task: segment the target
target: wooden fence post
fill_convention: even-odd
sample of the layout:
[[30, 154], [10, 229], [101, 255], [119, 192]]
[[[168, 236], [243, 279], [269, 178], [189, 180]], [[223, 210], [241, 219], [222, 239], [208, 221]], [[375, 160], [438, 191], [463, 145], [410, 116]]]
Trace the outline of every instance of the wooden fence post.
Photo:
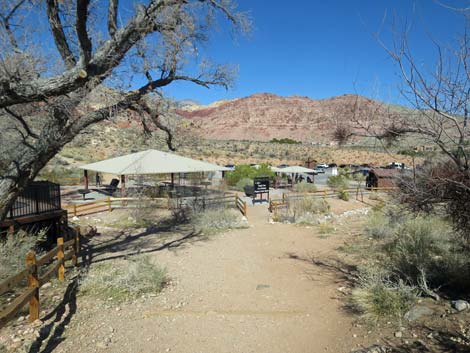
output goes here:
[[75, 203], [73, 206], [74, 217], [75, 216], [77, 216], [77, 207]]
[[108, 197], [107, 199], [108, 207], [108, 211], [111, 212], [112, 210], [111, 201], [111, 197]]
[[57, 237], [57, 242], [58, 250], [57, 257], [60, 264], [58, 268], [58, 278], [60, 281], [64, 281], [65, 268], [64, 263], [64, 246], [63, 248], [64, 241], [63, 237], [59, 237], [58, 239]]
[[36, 255], [34, 251], [29, 251], [26, 257], [26, 265], [29, 269], [28, 278], [28, 288], [35, 288], [35, 293], [31, 298], [29, 302], [29, 319], [31, 323], [39, 318], [39, 310], [40, 306], [39, 297], [39, 282], [37, 266], [36, 261]]

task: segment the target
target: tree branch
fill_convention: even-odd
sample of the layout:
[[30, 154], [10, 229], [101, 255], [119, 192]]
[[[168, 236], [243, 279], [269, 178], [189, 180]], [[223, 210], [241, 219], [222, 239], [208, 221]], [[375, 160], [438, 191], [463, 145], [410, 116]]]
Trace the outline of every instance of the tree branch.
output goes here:
[[108, 28], [108, 32], [111, 37], [115, 37], [114, 36], [117, 31], [117, 18], [118, 0], [109, 0], [108, 17], [108, 23], [107, 21]]
[[88, 14], [89, 0], [78, 0], [77, 3], [76, 19], [76, 23], [75, 27], [80, 46], [80, 66], [86, 66], [89, 62], [91, 57], [92, 49], [92, 44], [88, 36], [87, 27], [87, 20]]
[[57, 48], [67, 68], [70, 69], [74, 67], [76, 63], [75, 58], [72, 53], [68, 44], [59, 15], [59, 9], [58, 0], [47, 0], [47, 10], [48, 20], [54, 39]]
[[12, 117], [19, 122], [28, 135], [34, 138], [38, 138], [39, 136], [33, 132], [32, 131], [24, 119], [19, 115], [10, 110], [7, 106], [3, 109]]

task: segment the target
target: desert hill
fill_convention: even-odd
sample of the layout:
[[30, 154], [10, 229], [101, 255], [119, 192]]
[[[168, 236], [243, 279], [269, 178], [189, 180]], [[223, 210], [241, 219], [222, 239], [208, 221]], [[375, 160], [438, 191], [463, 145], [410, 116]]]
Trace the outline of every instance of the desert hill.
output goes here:
[[237, 140], [268, 141], [274, 138], [289, 138], [303, 142], [327, 144], [331, 142], [336, 121], [343, 119], [349, 119], [354, 109], [358, 109], [359, 116], [366, 116], [368, 112], [374, 111], [380, 119], [381, 114], [385, 115], [390, 106], [384, 103], [360, 96], [350, 94], [319, 100], [299, 96], [283, 97], [268, 93], [259, 93], [247, 97], [227, 101], [215, 102], [208, 106], [193, 105], [189, 107], [177, 109], [177, 113], [190, 121], [196, 133], [207, 138], [222, 140]]

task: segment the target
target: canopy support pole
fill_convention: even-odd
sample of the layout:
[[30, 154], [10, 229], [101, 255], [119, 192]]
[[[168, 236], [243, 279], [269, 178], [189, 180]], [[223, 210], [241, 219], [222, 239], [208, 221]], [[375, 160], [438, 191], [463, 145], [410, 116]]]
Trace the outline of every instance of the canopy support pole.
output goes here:
[[85, 190], [88, 190], [89, 184], [88, 174], [88, 170], [84, 170], [84, 186]]
[[[125, 175], [121, 175], [120, 177], [121, 181], [121, 197], [124, 198], [126, 197], [126, 189], [125, 184], [126, 180]], [[126, 203], [123, 199], [122, 204], [124, 207]]]

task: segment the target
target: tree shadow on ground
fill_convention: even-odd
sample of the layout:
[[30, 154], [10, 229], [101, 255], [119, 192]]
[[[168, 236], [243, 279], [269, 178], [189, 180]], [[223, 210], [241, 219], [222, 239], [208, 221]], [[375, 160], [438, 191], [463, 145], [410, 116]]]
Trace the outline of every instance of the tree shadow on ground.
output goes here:
[[[175, 250], [194, 243], [207, 240], [208, 236], [204, 236], [190, 227], [181, 228], [182, 224], [175, 224], [175, 219], [169, 219], [160, 224], [146, 228], [145, 231], [134, 234], [119, 233], [118, 236], [101, 241], [85, 237], [81, 237], [81, 256], [80, 271], [71, 281], [67, 287], [61, 303], [51, 312], [41, 319], [45, 322], [55, 318], [40, 329], [39, 336], [32, 344], [28, 352], [33, 353], [39, 352], [44, 353], [52, 352], [65, 339], [63, 335], [66, 327], [70, 322], [77, 310], [77, 304], [76, 300], [81, 278], [86, 275], [89, 267], [93, 264], [115, 259], [126, 258], [137, 255], [152, 253], [164, 250]], [[154, 238], [152, 242], [150, 238]]]

